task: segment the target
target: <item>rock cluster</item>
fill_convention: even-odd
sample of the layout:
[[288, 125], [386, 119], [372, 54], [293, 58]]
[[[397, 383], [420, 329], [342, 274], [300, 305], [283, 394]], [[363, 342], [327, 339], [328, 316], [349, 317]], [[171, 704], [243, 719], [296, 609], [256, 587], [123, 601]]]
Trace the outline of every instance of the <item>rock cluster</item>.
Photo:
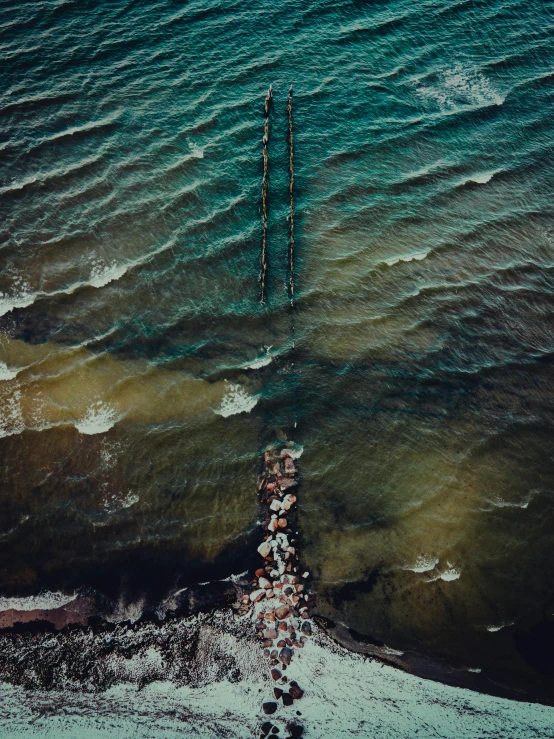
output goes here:
[[303, 696], [303, 689], [294, 681], [289, 681], [285, 673], [297, 649], [302, 649], [313, 630], [308, 616], [315, 597], [308, 589], [309, 572], [301, 571], [298, 558], [296, 520], [298, 481], [298, 471], [290, 449], [283, 448], [278, 455], [274, 448], [264, 452], [264, 468], [259, 488], [260, 498], [265, 514], [261, 527], [264, 532], [264, 539], [257, 549], [264, 563], [254, 572], [253, 589], [249, 596], [243, 597], [244, 609], [252, 605], [256, 629], [269, 661], [271, 676], [275, 682], [274, 699], [263, 704], [263, 712], [269, 715], [276, 711], [280, 700], [284, 706], [290, 706]]

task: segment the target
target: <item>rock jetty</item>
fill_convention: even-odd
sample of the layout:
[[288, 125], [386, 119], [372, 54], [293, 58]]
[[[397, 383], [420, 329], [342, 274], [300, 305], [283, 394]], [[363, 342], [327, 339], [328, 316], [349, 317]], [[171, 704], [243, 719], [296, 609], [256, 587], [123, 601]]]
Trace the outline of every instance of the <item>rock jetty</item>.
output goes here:
[[[262, 708], [265, 715], [276, 713], [280, 704], [289, 708], [303, 697], [304, 691], [294, 680], [289, 681], [286, 672], [298, 650], [302, 649], [313, 631], [309, 616], [316, 597], [309, 590], [310, 573], [300, 566], [298, 547], [297, 510], [299, 479], [297, 466], [291, 449], [285, 447], [279, 451], [271, 447], [264, 453], [263, 470], [259, 487], [260, 501], [264, 515], [261, 525], [264, 537], [257, 550], [262, 561], [254, 573], [251, 593], [243, 598], [243, 612], [250, 611], [259, 638], [263, 647], [274, 686], [272, 699], [264, 702]], [[287, 725], [287, 730], [291, 736], [302, 736], [302, 728], [295, 720]], [[274, 730], [272, 725], [266, 734]]]

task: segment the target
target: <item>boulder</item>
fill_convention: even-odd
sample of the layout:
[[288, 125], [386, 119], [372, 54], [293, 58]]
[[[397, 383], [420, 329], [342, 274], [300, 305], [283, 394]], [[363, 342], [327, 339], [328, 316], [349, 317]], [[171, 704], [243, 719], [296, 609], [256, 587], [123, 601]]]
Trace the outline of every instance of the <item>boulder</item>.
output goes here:
[[262, 706], [263, 710], [266, 715], [270, 715], [276, 712], [277, 708], [277, 703], [273, 701], [269, 701], [271, 702], [264, 702]]
[[283, 703], [285, 706], [289, 706], [293, 704], [293, 697], [289, 694], [291, 693], [283, 693], [282, 697]]
[[258, 548], [257, 550], [259, 554], [263, 557], [268, 557], [272, 550], [271, 543], [268, 539], [267, 541], [262, 542], [262, 543]]
[[304, 691], [299, 687], [296, 681], [291, 681], [289, 685], [289, 692], [295, 701], [299, 699], [304, 695]]
[[295, 725], [288, 727], [288, 731], [289, 731], [292, 738], [293, 739], [300, 739], [303, 733], [303, 726], [299, 725]]
[[275, 668], [274, 667], [271, 671], [271, 676], [274, 681], [277, 681], [282, 675], [281, 671]]
[[284, 460], [284, 468], [286, 473], [289, 474], [296, 474], [296, 468], [294, 462], [292, 458], [287, 456]]
[[274, 695], [277, 700], [282, 696], [283, 692], [284, 691], [280, 688], [275, 687], [274, 690]]
[[293, 651], [289, 646], [284, 646], [281, 650], [279, 654], [279, 658], [283, 664], [288, 665], [290, 664], [293, 655]]
[[292, 478], [284, 478], [279, 482], [279, 486], [282, 491], [298, 486], [298, 481]]
[[265, 637], [266, 639], [270, 639], [272, 640], [277, 638], [277, 632], [274, 628], [270, 628], [265, 631]]
[[287, 527], [288, 523], [286, 518], [279, 518], [277, 524], [278, 522], [278, 527], [283, 529]]
[[[279, 606], [275, 611], [275, 615], [280, 621], [289, 617], [290, 610], [289, 612], [289, 607], [285, 605], [281, 605], [283, 606]], [[251, 594], [251, 600], [253, 594]], [[261, 591], [262, 592], [265, 594], [265, 592]]]
[[272, 726], [271, 722], [266, 721], [268, 722], [264, 722], [261, 727], [261, 731], [265, 734], [267, 734], [271, 731], [272, 727]]
[[270, 589], [272, 586], [271, 582], [264, 577], [263, 576], [258, 578], [258, 584], [259, 588], [264, 589]]
[[311, 636], [312, 634], [312, 627], [310, 622], [306, 620], [302, 622], [301, 628], [302, 632], [307, 636]]
[[272, 511], [276, 512], [280, 510], [282, 506], [281, 502], [277, 499], [275, 499], [269, 506]]
[[257, 602], [261, 600], [261, 599], [265, 597], [265, 590], [261, 589], [253, 591], [250, 595], [250, 600], [253, 602]]

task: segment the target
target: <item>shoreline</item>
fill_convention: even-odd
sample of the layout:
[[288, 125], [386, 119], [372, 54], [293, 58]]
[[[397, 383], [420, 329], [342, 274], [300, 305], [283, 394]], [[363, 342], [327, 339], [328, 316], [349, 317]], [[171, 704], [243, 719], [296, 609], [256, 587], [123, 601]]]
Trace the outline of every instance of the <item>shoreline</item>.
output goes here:
[[[96, 661], [107, 640], [114, 655], [123, 649], [130, 658], [140, 654], [153, 642], [168, 650], [182, 628], [181, 640], [188, 638], [194, 643], [195, 622], [202, 623], [212, 620], [225, 623], [228, 630], [245, 643], [251, 643], [260, 656], [265, 672], [269, 675], [267, 656], [258, 638], [252, 613], [244, 614], [244, 598], [250, 595], [252, 585], [249, 572], [226, 579], [183, 588], [167, 597], [160, 607], [139, 612], [135, 603], [125, 611], [101, 615], [93, 610], [93, 599], [79, 595], [66, 604], [54, 609], [8, 610], [0, 612], [0, 682], [23, 686], [28, 690], [60, 689], [85, 690], [91, 674], [98, 674]], [[554, 699], [530, 691], [526, 693], [496, 682], [484, 675], [411, 650], [401, 652], [356, 634], [344, 625], [335, 623], [320, 614], [317, 608], [310, 618], [314, 630], [339, 648], [412, 676], [446, 686], [469, 690], [478, 694], [548, 707], [554, 705]], [[95, 686], [94, 692], [105, 689], [111, 678], [107, 675], [105, 687], [102, 681]], [[74, 673], [70, 687], [61, 674]], [[302, 652], [298, 652], [298, 659], [302, 661]]]
[[[143, 617], [133, 624], [93, 623], [87, 627], [67, 627], [57, 632], [27, 629], [0, 634], [0, 707], [4, 736], [31, 736], [39, 730], [40, 737], [78, 735], [82, 720], [91, 737], [176, 737], [188, 730], [187, 736], [251, 739], [267, 719], [262, 710], [262, 700], [273, 687], [265, 657], [247, 616], [238, 616], [238, 609], [216, 607], [193, 615], [169, 617], [163, 624]], [[413, 737], [415, 725], [421, 737], [449, 737], [448, 729], [456, 720], [456, 736], [476, 738], [488, 730], [493, 735], [525, 739], [529, 736], [551, 736], [552, 709], [546, 706], [501, 698], [421, 678], [373, 657], [345, 649], [315, 621], [313, 636], [289, 666], [290, 676], [304, 686], [306, 692], [292, 718], [281, 706], [271, 719], [283, 738], [293, 723], [303, 722], [306, 737]], [[12, 675], [6, 674], [7, 642], [20, 659], [12, 661]], [[243, 585], [232, 583], [228, 593], [239, 594]], [[21, 727], [22, 714], [28, 720]]]

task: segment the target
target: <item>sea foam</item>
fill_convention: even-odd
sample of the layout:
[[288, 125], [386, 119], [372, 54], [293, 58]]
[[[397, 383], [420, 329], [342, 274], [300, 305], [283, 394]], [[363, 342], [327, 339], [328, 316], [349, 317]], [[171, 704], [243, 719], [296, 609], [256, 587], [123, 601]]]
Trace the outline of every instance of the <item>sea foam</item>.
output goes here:
[[92, 435], [106, 432], [115, 425], [115, 424], [121, 417], [112, 406], [98, 402], [89, 409], [83, 419], [74, 424], [77, 429], [81, 434]]
[[37, 610], [53, 610], [64, 606], [74, 601], [77, 597], [77, 593], [69, 594], [65, 594], [61, 592], [51, 592], [45, 591], [37, 595], [24, 597], [0, 597], [0, 611], [12, 610], [23, 611], [27, 612]]
[[214, 410], [215, 413], [224, 417], [242, 413], [249, 413], [256, 404], [259, 399], [255, 396], [251, 395], [241, 388], [240, 384], [229, 384], [227, 392], [223, 398], [220, 407]]

